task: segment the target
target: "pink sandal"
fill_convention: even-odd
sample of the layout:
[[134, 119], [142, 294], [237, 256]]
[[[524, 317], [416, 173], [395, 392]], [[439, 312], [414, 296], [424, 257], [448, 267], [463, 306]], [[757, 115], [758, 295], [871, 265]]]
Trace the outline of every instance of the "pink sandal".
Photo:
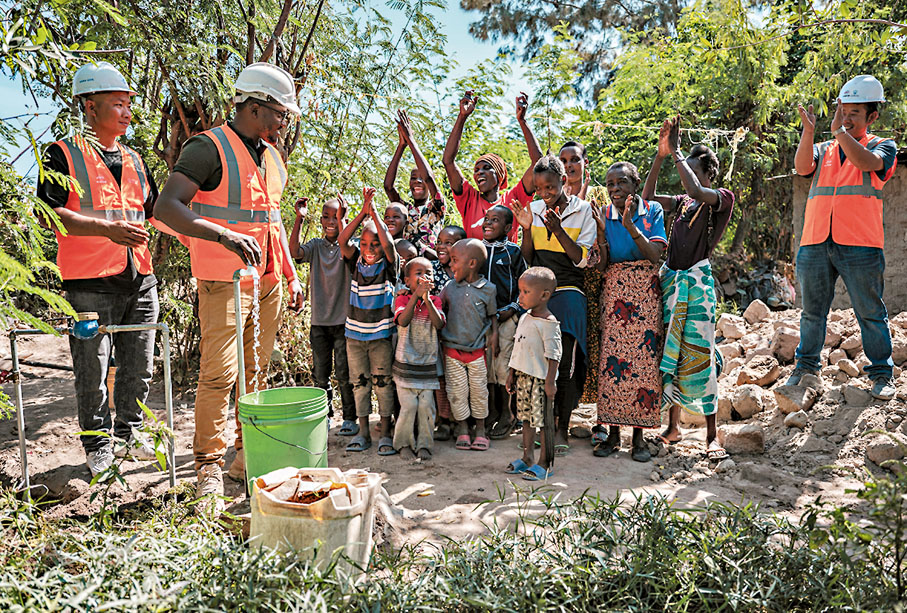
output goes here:
[[470, 450], [472, 447], [472, 443], [470, 438], [468, 434], [464, 434], [457, 437], [455, 447], [459, 450]]
[[488, 450], [490, 446], [490, 442], [488, 438], [479, 436], [475, 438], [471, 445], [470, 449], [477, 451], [484, 451]]

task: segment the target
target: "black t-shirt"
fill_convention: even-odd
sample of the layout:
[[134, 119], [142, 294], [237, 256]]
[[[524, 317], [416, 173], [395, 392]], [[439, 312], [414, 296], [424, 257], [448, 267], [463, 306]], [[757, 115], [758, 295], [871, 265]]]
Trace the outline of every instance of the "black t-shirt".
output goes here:
[[[184, 143], [173, 171], [181, 173], [198, 185], [201, 191], [213, 191], [219, 186], [223, 173], [219, 154], [216, 146], [209, 136], [200, 134], [191, 138]], [[265, 170], [263, 166], [263, 156], [266, 146], [259, 138], [248, 138], [237, 132], [231, 122], [227, 124], [237, 135], [246, 147], [254, 162], [265, 177]]]
[[[127, 249], [127, 265], [123, 272], [111, 276], [93, 279], [64, 280], [62, 284], [64, 291], [88, 291], [102, 293], [128, 294], [145, 290], [157, 284], [154, 274], [143, 275], [138, 273], [133, 261], [132, 250]], [[38, 183], [36, 196], [53, 208], [64, 208], [72, 191], [70, 187], [46, 179]], [[68, 175], [70, 171], [66, 157], [60, 146], [53, 143], [48, 149], [44, 163], [46, 168]], [[122, 158], [119, 149], [115, 151], [99, 151], [104, 162], [119, 186], [121, 182], [122, 170]], [[148, 183], [148, 197], [144, 204], [146, 220], [152, 218], [154, 204], [159, 193], [154, 179], [143, 159], [144, 170]]]

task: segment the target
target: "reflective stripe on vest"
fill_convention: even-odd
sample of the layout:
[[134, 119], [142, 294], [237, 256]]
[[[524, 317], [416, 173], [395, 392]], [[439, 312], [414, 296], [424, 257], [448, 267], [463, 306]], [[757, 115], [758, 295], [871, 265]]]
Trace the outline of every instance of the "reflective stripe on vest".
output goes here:
[[[262, 264], [257, 267], [260, 276], [280, 273], [284, 255], [280, 238], [281, 220], [279, 203], [286, 180], [286, 170], [276, 150], [268, 144], [262, 153], [261, 166], [257, 165], [242, 139], [226, 124], [202, 133], [215, 144], [222, 168], [221, 182], [211, 191], [197, 191], [189, 207], [199, 216], [219, 225], [254, 238], [262, 248]], [[218, 243], [194, 238], [188, 238], [193, 277], [209, 281], [231, 281], [234, 271], [245, 266], [239, 257]]]
[[[864, 246], [882, 248], [884, 244], [883, 210], [883, 187], [893, 168], [889, 172], [885, 178], [880, 178], [876, 171], [861, 171], [846, 157], [842, 163], [840, 145], [835, 141], [827, 141], [817, 145], [818, 163], [812, 178], [806, 204], [801, 245], [819, 244], [829, 239], [838, 244], [852, 246]], [[867, 134], [859, 142], [869, 150], [883, 140]]]
[[[117, 143], [122, 159], [122, 171], [119, 185], [99, 154], [84, 138], [78, 136], [57, 141], [67, 159], [70, 175], [70, 195], [65, 207], [85, 217], [110, 221], [126, 221], [142, 224], [145, 220], [144, 206], [149, 194], [149, 187], [143, 164], [138, 154], [124, 145]], [[58, 248], [57, 263], [64, 280], [102, 278], [122, 273], [127, 267], [129, 248], [114, 243], [104, 236], [78, 236], [57, 232]], [[147, 244], [131, 249], [134, 264], [138, 273], [144, 275], [152, 273], [151, 255]]]

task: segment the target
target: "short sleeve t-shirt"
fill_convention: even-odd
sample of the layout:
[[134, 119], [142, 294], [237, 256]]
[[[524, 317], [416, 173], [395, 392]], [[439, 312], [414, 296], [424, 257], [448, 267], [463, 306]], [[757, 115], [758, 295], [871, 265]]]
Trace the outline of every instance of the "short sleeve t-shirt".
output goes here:
[[321, 237], [310, 240], [300, 247], [300, 256], [295, 261], [311, 264], [309, 279], [311, 309], [311, 325], [324, 326], [336, 326], [345, 324], [350, 301], [351, 269], [344, 260], [338, 243], [332, 243]]
[[[667, 255], [666, 265], [673, 270], [688, 270], [697, 263], [709, 257], [723, 235], [731, 219], [734, 205], [734, 193], [722, 188], [717, 190], [719, 197], [718, 203], [709, 208], [685, 195], [674, 196], [673, 209], [675, 213]], [[713, 216], [711, 243], [709, 239], [709, 215]]]
[[[67, 291], [84, 291], [100, 293], [128, 294], [149, 289], [157, 284], [155, 274], [141, 275], [136, 271], [131, 248], [127, 253], [127, 263], [123, 272], [103, 278], [68, 280], [62, 281], [62, 290]], [[37, 185], [37, 196], [52, 208], [65, 208], [70, 195], [71, 186], [63, 186], [46, 178]], [[68, 163], [64, 153], [58, 144], [53, 144], [48, 147], [44, 163], [46, 168], [68, 176], [69, 172]], [[119, 186], [122, 175], [122, 155], [118, 148], [114, 151], [98, 150], [102, 160]], [[158, 194], [158, 189], [146, 163], [142, 159], [145, 175], [148, 181], [148, 196], [144, 204], [146, 221], [151, 219]]]
[[[483, 239], [484, 235], [482, 227], [485, 214], [489, 208], [498, 205], [502, 205], [513, 210], [513, 202], [516, 201], [525, 206], [531, 202], [532, 198], [526, 191], [521, 179], [514, 188], [499, 193], [499, 198], [494, 202], [487, 202], [481, 195], [468, 181], [463, 181], [463, 190], [461, 194], [453, 194], [455, 205], [462, 218], [464, 228], [468, 238]], [[518, 224], [514, 223], [508, 239], [513, 242], [517, 242]]]
[[546, 379], [548, 371], [548, 360], [560, 361], [562, 353], [562, 342], [559, 322], [553, 316], [546, 318], [536, 317], [527, 312], [520, 317], [514, 339], [514, 346], [509, 365], [513, 370], [541, 379]]
[[[890, 169], [895, 165], [897, 153], [897, 145], [893, 139], [881, 139], [873, 145], [867, 147], [870, 151], [880, 156], [883, 162], [883, 169], [876, 171], [877, 176], [883, 180], [887, 180]], [[820, 162], [819, 155], [819, 144], [814, 144], [813, 149], [813, 158], [816, 170]], [[838, 147], [839, 152], [840, 162], [843, 164], [846, 159], [846, 155], [842, 147]], [[815, 172], [807, 176], [812, 176]]]
[[441, 299], [446, 308], [447, 323], [441, 331], [441, 338], [446, 348], [468, 352], [482, 349], [486, 346], [485, 337], [491, 326], [491, 318], [496, 315], [496, 287], [480, 275], [474, 283], [452, 280], [441, 291]]
[[[606, 237], [608, 242], [608, 261], [614, 263], [641, 260], [645, 258], [628, 231], [623, 225], [621, 214], [613, 204], [609, 204], [605, 210]], [[645, 201], [637, 195], [637, 208], [633, 216], [633, 224], [641, 234], [651, 241], [667, 245], [667, 239], [665, 231], [663, 210], [660, 204], [654, 201]]]
[[351, 271], [350, 304], [345, 326], [345, 335], [348, 339], [367, 341], [390, 338], [394, 329], [392, 310], [396, 284], [400, 271], [400, 258], [394, 251], [394, 261], [388, 261], [386, 257], [371, 265], [364, 264], [360, 256], [360, 249], [356, 247], [353, 256], [346, 261]]
[[[395, 323], [410, 301], [417, 300], [412, 320], [407, 326], [397, 325], [398, 336], [393, 371], [394, 382], [403, 387], [417, 389], [439, 389], [437, 366], [439, 356], [437, 331], [431, 321], [428, 307], [422, 299], [418, 299], [409, 294], [405, 294], [396, 297], [394, 305], [394, 317]], [[429, 298], [444, 319], [441, 300], [438, 296], [429, 295]]]

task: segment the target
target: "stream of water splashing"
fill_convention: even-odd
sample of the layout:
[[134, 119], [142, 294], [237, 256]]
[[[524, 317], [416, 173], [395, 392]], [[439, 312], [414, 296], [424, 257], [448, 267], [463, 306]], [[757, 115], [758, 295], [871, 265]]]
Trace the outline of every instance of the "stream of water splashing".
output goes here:
[[253, 284], [251, 314], [253, 325], [253, 348], [255, 371], [256, 375], [253, 380], [253, 387], [252, 391], [259, 392], [259, 384], [261, 376], [260, 367], [260, 360], [261, 346], [260, 337], [261, 333], [260, 320], [260, 292], [259, 277], [256, 275], [252, 277]]

